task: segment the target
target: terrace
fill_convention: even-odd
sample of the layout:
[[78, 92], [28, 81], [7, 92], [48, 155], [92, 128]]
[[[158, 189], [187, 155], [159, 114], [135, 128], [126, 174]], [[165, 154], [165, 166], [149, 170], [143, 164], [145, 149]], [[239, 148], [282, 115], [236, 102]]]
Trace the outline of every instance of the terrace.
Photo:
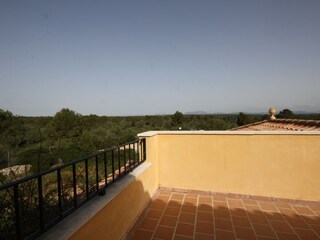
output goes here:
[[[130, 157], [122, 158], [117, 154], [123, 163], [118, 169], [123, 178], [116, 181], [107, 188], [99, 176], [95, 181], [93, 191], [84, 191], [83, 204], [52, 228], [42, 234], [39, 239], [302, 239], [320, 239], [320, 187], [320, 131], [293, 132], [279, 131], [272, 132], [268, 131], [161, 131], [138, 134], [142, 142], [135, 149], [139, 149], [139, 164], [132, 168], [132, 156], [137, 156], [136, 151]], [[92, 158], [97, 162], [96, 166], [100, 166], [98, 160], [103, 158]], [[90, 199], [93, 192], [97, 193], [97, 197]], [[127, 169], [126, 174], [121, 174], [122, 170]], [[102, 188], [106, 191], [99, 195]], [[102, 170], [102, 176], [106, 172]], [[107, 159], [112, 158], [111, 154]]]

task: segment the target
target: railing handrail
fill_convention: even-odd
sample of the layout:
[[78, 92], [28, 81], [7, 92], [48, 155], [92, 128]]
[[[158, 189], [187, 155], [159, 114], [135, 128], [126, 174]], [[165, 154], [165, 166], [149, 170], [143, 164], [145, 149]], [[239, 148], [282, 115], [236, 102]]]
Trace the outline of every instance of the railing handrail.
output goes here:
[[133, 141], [108, 148], [97, 151], [79, 159], [74, 160], [68, 163], [64, 164], [60, 166], [54, 167], [54, 168], [39, 172], [40, 173], [33, 174], [29, 176], [24, 177], [20, 179], [15, 180], [9, 183], [3, 184], [5, 185], [0, 186], [0, 191], [7, 188], [11, 187], [17, 184], [20, 184], [25, 182], [39, 177], [56, 171], [60, 169], [62, 169], [68, 167], [72, 165], [93, 157], [112, 151], [130, 144], [137, 143], [141, 140], [138, 139]]

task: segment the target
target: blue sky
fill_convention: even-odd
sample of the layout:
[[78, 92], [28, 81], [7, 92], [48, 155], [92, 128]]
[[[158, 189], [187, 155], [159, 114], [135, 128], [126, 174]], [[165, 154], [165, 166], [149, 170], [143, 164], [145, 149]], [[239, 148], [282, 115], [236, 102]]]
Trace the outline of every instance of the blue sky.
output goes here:
[[197, 0], [166, 0], [122, 1], [116, 0], [86, 1], [30, 0], [26, 1], [0, 0], [0, 108], [9, 110], [18, 115], [52, 115], [65, 106], [82, 114], [113, 115], [140, 115], [195, 111], [218, 112], [266, 112], [271, 105], [280, 110], [287, 107], [293, 110], [320, 111], [320, 0], [299, 1], [293, 0], [237, 0], [231, 1]]

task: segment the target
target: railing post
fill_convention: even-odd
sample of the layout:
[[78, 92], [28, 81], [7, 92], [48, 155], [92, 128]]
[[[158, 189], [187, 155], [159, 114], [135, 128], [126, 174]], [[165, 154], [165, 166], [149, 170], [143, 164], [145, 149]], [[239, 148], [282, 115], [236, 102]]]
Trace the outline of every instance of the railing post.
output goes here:
[[115, 179], [115, 173], [114, 158], [114, 149], [112, 149], [112, 181], [116, 180]]
[[57, 172], [58, 189], [58, 206], [59, 216], [61, 219], [62, 215], [62, 201], [61, 197], [62, 199], [61, 192], [61, 169], [58, 169]]
[[104, 170], [105, 184], [105, 189], [107, 185], [107, 178], [108, 174], [107, 173], [107, 161], [106, 152], [104, 152]]
[[86, 189], [86, 197], [88, 201], [89, 198], [89, 185], [88, 170], [88, 159], [85, 159], [85, 173]]
[[117, 150], [118, 154], [118, 159], [117, 157], [118, 161], [118, 179], [121, 175], [121, 169], [120, 154], [120, 149], [118, 146]]
[[77, 186], [76, 175], [76, 171], [75, 164], [72, 164], [73, 178], [73, 191], [74, 197], [73, 201], [74, 203], [74, 208], [78, 207], [77, 206]]
[[18, 188], [18, 184], [14, 185], [14, 198], [15, 214], [16, 231], [16, 235], [18, 240], [22, 239], [21, 235], [21, 231], [20, 214], [19, 197]]
[[95, 163], [96, 167], [95, 169], [96, 171], [95, 170], [96, 174], [96, 191], [99, 192], [99, 179], [98, 164], [98, 155], [96, 155], [95, 158]]
[[39, 214], [40, 228], [42, 232], [44, 228], [44, 227], [43, 204], [43, 194], [42, 189], [43, 191], [42, 186], [42, 175], [41, 175], [39, 176], [38, 177], [38, 187], [39, 203]]

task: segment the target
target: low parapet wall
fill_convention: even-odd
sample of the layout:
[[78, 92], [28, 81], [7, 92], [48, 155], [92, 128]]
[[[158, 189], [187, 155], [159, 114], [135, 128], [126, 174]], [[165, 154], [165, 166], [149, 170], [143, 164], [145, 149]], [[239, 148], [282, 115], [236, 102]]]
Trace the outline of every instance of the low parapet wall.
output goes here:
[[[320, 201], [320, 135], [319, 131], [309, 132], [261, 132], [207, 131], [179, 131], [175, 132], [165, 131], [140, 133], [139, 137], [146, 137], [149, 144], [156, 144], [148, 147], [157, 151], [152, 157], [147, 154], [147, 158], [156, 158], [155, 162], [158, 162], [158, 181], [160, 187], [178, 188], [250, 195], [316, 201]], [[148, 139], [156, 139], [156, 141], [148, 141]]]

